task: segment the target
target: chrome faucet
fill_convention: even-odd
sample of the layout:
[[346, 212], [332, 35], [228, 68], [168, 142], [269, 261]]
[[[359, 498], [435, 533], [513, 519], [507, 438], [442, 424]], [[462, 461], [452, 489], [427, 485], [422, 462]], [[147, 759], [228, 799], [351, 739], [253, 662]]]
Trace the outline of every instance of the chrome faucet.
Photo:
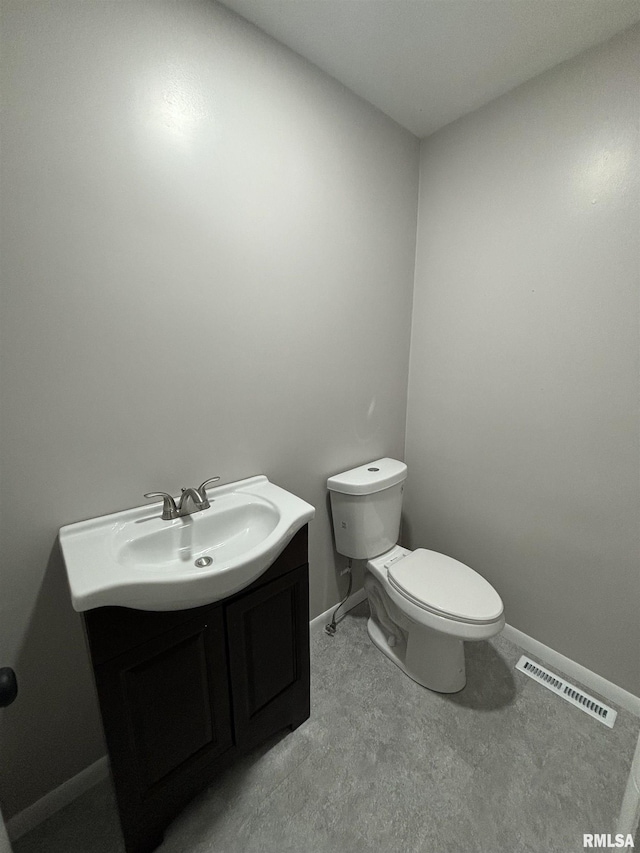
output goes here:
[[192, 509], [191, 512], [203, 510], [209, 508], [210, 505], [205, 493], [203, 498], [198, 490], [190, 487], [188, 488], [183, 488], [177, 505], [178, 515], [182, 516], [190, 514], [186, 507], [189, 499], [191, 500], [195, 509]]
[[[208, 509], [210, 506], [205, 487], [221, 479], [217, 476], [206, 480], [196, 489], [192, 488], [183, 488], [177, 505], [175, 500], [170, 494], [163, 492], [145, 493], [144, 498], [163, 498], [163, 505], [162, 520], [171, 520], [189, 515], [194, 512]], [[187, 509], [189, 498], [194, 506], [192, 510]]]

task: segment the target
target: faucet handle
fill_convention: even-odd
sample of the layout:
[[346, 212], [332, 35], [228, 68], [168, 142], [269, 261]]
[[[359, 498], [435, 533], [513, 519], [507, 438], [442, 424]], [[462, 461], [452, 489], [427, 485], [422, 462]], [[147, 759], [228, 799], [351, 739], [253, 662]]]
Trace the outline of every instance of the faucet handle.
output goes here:
[[172, 520], [178, 517], [178, 510], [173, 497], [169, 494], [165, 492], [156, 492], [152, 493], [148, 493], [143, 496], [146, 498], [163, 498], [163, 507], [162, 520]]
[[197, 490], [203, 500], [206, 500], [206, 487], [211, 484], [215, 482], [219, 481], [220, 477], [216, 476], [206, 480], [199, 486]]

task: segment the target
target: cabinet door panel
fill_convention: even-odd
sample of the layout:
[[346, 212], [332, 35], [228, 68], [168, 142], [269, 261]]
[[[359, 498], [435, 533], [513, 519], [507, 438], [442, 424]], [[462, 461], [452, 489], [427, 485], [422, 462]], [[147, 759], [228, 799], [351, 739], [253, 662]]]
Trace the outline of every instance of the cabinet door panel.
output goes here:
[[135, 851], [152, 848], [133, 839], [157, 833], [186, 801], [209, 780], [211, 763], [232, 747], [229, 687], [222, 608], [218, 607], [94, 669], [127, 850]]
[[309, 716], [309, 670], [308, 571], [306, 566], [295, 570], [231, 604], [226, 608], [236, 740], [244, 746], [251, 746], [286, 725], [297, 725]]
[[122, 672], [123, 684], [128, 703], [134, 744], [143, 786], [150, 787], [201, 749], [214, 747], [218, 735], [213, 708], [215, 699], [212, 695], [207, 668], [207, 630], [206, 625], [160, 653], [153, 653], [135, 666], [125, 668]]

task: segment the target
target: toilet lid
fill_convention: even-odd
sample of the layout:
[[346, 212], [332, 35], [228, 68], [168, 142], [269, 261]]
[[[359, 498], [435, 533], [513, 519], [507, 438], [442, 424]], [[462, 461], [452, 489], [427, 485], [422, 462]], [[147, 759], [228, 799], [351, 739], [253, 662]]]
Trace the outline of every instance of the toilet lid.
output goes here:
[[448, 556], [426, 549], [417, 549], [388, 567], [388, 580], [399, 592], [419, 606], [438, 615], [466, 622], [479, 623], [495, 622], [503, 613], [503, 604], [498, 594], [489, 582], [468, 566]]

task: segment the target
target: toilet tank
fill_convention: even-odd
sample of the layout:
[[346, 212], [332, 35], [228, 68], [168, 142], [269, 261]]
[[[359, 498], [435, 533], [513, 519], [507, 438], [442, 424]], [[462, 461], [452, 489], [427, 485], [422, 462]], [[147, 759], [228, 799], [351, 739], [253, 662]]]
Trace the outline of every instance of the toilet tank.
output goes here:
[[382, 458], [328, 478], [327, 485], [330, 496], [337, 553], [356, 559], [370, 559], [388, 551], [398, 542], [403, 494], [403, 485], [407, 475], [407, 466], [402, 462], [389, 458]]

